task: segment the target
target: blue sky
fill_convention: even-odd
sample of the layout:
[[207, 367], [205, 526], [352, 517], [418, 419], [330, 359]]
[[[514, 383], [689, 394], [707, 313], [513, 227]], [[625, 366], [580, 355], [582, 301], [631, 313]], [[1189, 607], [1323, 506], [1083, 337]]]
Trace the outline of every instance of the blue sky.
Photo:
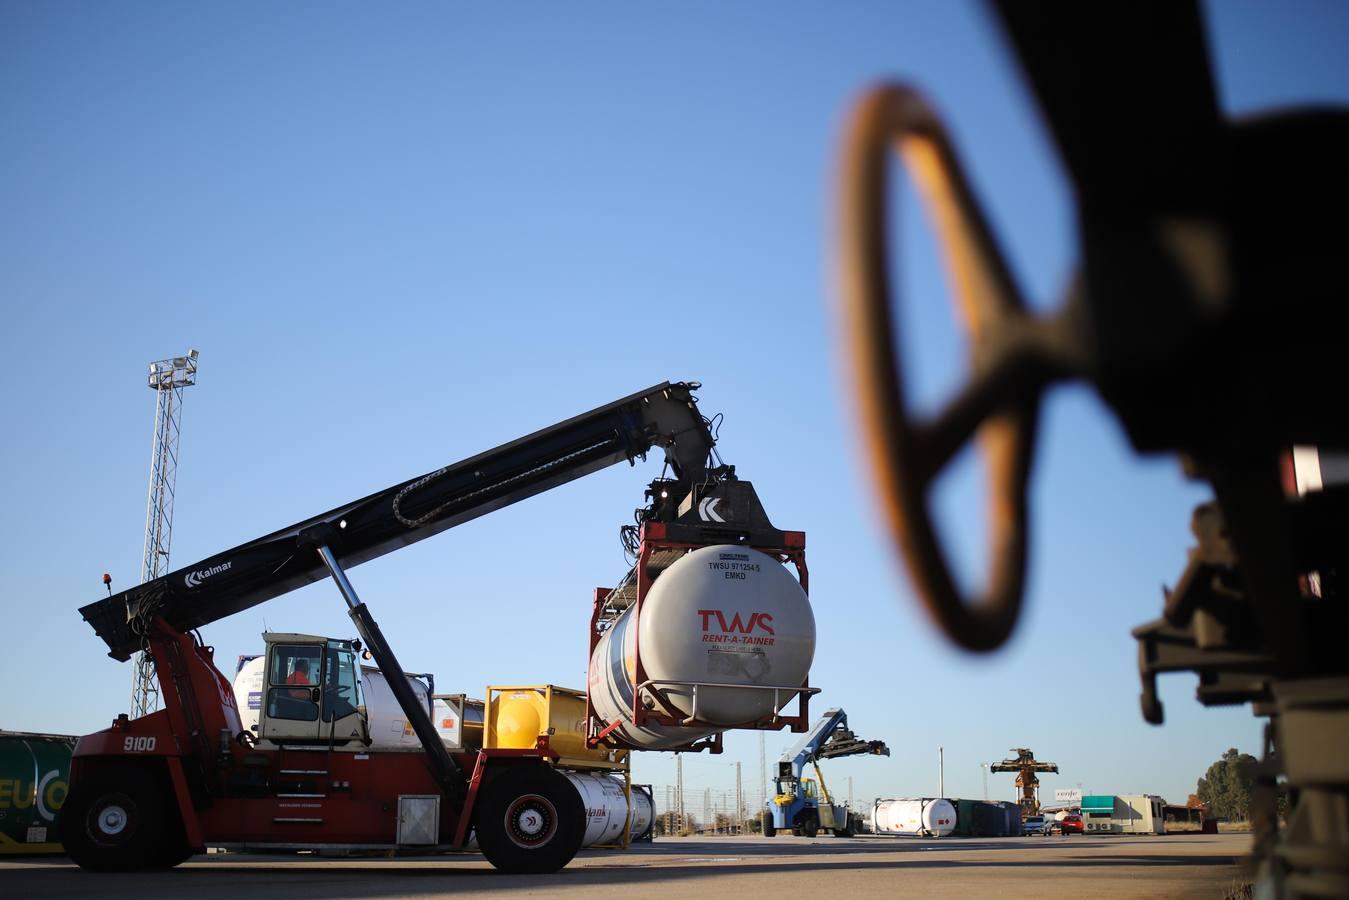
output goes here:
[[[813, 680], [860, 734], [889, 741], [891, 758], [834, 762], [826, 774], [862, 798], [934, 793], [938, 746], [945, 746], [947, 794], [982, 796], [979, 765], [1026, 745], [1063, 768], [1043, 786], [1183, 796], [1229, 745], [1257, 753], [1260, 724], [1244, 709], [1205, 710], [1192, 701], [1193, 677], [1164, 679], [1167, 727], [1141, 722], [1132, 627], [1160, 614], [1160, 586], [1182, 570], [1191, 507], [1208, 495], [1165, 458], [1137, 459], [1102, 404], [1083, 387], [1056, 391], [1041, 422], [1028, 611], [1008, 648], [977, 660], [949, 648], [919, 614], [869, 495], [840, 378], [829, 282], [832, 182], [845, 108], [864, 86], [884, 78], [919, 84], [943, 112], [1015, 268], [1037, 305], [1052, 306], [1075, 261], [1068, 187], [989, 18], [973, 4], [498, 5], [42, 4], [0, 4], [0, 285], [5, 439], [0, 464], [9, 514], [0, 519], [0, 615], [4, 616], [0, 729], [94, 731], [128, 706], [130, 667], [110, 661], [75, 609], [101, 595], [100, 574], [130, 587], [139, 572], [153, 400], [142, 379], [147, 361], [199, 348], [202, 374], [186, 400], [173, 558], [175, 567], [663, 380], [700, 379], [705, 413], [725, 412], [721, 451], [756, 487], [778, 526], [807, 531], [819, 641]], [[407, 668], [436, 672], [440, 688], [477, 692], [488, 682], [583, 684], [589, 592], [624, 571], [616, 534], [660, 465], [614, 468], [352, 571]], [[1276, 103], [1349, 99], [1342, 5], [1226, 3], [1206, 7], [1224, 104], [1238, 114]], [[906, 349], [920, 402], [929, 409], [956, 381], [961, 355], [930, 240], [906, 197], [898, 208]], [[205, 629], [224, 664], [259, 649], [262, 629], [351, 633], [336, 589], [320, 583]], [[971, 584], [981, 564], [981, 480], [968, 463], [942, 487], [942, 525]], [[734, 785], [734, 761], [758, 768], [758, 738], [737, 733], [724, 756], [686, 759], [690, 797]], [[674, 780], [671, 755], [641, 757], [636, 776], [661, 785]], [[991, 777], [992, 796], [1012, 796], [1011, 776]], [[770, 762], [793, 738], [769, 734]]]

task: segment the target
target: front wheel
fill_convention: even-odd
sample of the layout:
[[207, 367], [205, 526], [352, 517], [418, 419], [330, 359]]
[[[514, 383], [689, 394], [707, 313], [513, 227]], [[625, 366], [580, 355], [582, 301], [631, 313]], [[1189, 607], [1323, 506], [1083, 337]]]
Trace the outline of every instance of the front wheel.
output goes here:
[[75, 784], [60, 812], [60, 827], [64, 846], [71, 859], [83, 868], [93, 871], [132, 871], [150, 867], [173, 866], [187, 857], [178, 853], [179, 845], [186, 849], [186, 842], [171, 803], [172, 798], [163, 793], [149, 774], [139, 769], [120, 767], [92, 773]]
[[808, 815], [802, 823], [801, 832], [806, 838], [814, 838], [818, 835], [819, 826], [818, 819], [813, 815]]
[[771, 812], [764, 812], [762, 816], [762, 832], [764, 837], [774, 837], [777, 830], [775, 826]]
[[476, 806], [474, 824], [479, 845], [484, 855], [495, 868], [506, 873], [542, 874], [557, 871], [571, 861], [581, 844], [585, 827], [585, 810], [577, 791], [569, 781], [544, 764], [513, 764], [485, 786]]

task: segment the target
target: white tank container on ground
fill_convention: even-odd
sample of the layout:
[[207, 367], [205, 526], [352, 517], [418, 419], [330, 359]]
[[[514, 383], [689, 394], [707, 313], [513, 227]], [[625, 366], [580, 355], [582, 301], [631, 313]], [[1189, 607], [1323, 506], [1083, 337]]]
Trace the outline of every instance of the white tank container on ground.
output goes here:
[[[622, 779], [613, 775], [597, 773], [563, 772], [564, 776], [575, 786], [586, 809], [587, 823], [582, 845], [587, 847], [599, 844], [620, 843], [624, 824], [628, 817], [628, 805], [625, 799]], [[631, 791], [632, 807], [629, 835], [633, 838], [639, 837], [650, 828], [653, 816], [652, 799], [644, 792], [635, 788]]]
[[[417, 749], [422, 745], [405, 717], [384, 676], [377, 668], [361, 667], [361, 699], [366, 708], [372, 749]], [[266, 657], [258, 656], [244, 664], [237, 673], [233, 683], [235, 698], [240, 711], [243, 728], [256, 731], [264, 688]], [[429, 714], [432, 710], [429, 688], [423, 680], [409, 676], [407, 680]]]
[[[622, 830], [627, 814], [622, 778], [611, 774], [579, 772], [561, 772], [576, 788], [586, 810], [586, 826], [581, 846], [586, 847], [620, 843]], [[653, 799], [644, 791], [634, 785], [631, 792], [632, 809], [629, 831], [631, 841], [640, 838], [651, 829], [654, 816]], [[464, 847], [470, 850], [478, 850], [476, 831], [471, 831]]]
[[[815, 645], [815, 623], [807, 596], [796, 578], [778, 561], [753, 549], [717, 544], [691, 551], [658, 576], [644, 600], [640, 622], [632, 628], [635, 608], [627, 610], [600, 639], [590, 662], [588, 682], [592, 707], [604, 723], [622, 722], [615, 734], [642, 749], [670, 748], [772, 715], [791, 702], [810, 671]], [[696, 716], [708, 726], [634, 726], [631, 721], [635, 680], [635, 657], [639, 638], [645, 675], [652, 681], [729, 685], [736, 687], [698, 687]], [[691, 685], [660, 685], [682, 716], [695, 713]], [[765, 687], [789, 688], [778, 692], [748, 688]]]
[[933, 837], [942, 837], [952, 833], [956, 825], [956, 809], [949, 800], [938, 798], [918, 798], [914, 799], [884, 799], [876, 801], [873, 808], [873, 827], [876, 834], [897, 834]]

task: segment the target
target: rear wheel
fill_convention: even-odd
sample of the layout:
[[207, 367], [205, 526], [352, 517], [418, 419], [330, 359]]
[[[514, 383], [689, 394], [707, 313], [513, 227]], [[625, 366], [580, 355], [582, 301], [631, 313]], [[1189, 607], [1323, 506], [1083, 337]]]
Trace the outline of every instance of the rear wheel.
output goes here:
[[585, 810], [578, 793], [570, 782], [544, 764], [511, 765], [484, 787], [476, 805], [474, 825], [478, 841], [484, 855], [495, 868], [505, 873], [549, 873], [561, 869], [575, 856], [584, 835]]
[[804, 819], [801, 826], [801, 832], [805, 837], [814, 838], [818, 835], [819, 825], [818, 820], [814, 814], [808, 814]]
[[774, 824], [771, 812], [764, 812], [762, 816], [762, 832], [765, 837], [774, 837], [777, 829]]
[[80, 867], [94, 871], [130, 871], [150, 867], [171, 867], [186, 859], [189, 853], [171, 797], [164, 792], [149, 773], [136, 768], [120, 767], [94, 772], [74, 785], [60, 812], [60, 830], [67, 853]]
[[173, 868], [184, 862], [192, 856], [193, 852], [188, 845], [185, 834], [172, 837], [166, 834], [164, 839], [152, 856], [150, 866], [154, 868], [166, 869]]

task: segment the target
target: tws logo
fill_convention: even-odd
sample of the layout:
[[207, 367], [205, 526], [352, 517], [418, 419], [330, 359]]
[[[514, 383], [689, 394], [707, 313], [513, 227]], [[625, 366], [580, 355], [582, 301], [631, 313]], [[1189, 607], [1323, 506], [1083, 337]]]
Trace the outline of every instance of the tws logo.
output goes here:
[[714, 616], [722, 633], [740, 633], [747, 634], [753, 632], [756, 627], [770, 635], [776, 634], [772, 626], [773, 616], [765, 612], [756, 612], [749, 614], [747, 620], [742, 620], [740, 612], [735, 612], [728, 622], [723, 610], [711, 610], [701, 609], [696, 612], [702, 619], [702, 629], [706, 634], [710, 629], [711, 620]]
[[[772, 615], [762, 611], [750, 613], [746, 619], [742, 619], [739, 612], [733, 613], [729, 621], [722, 610], [698, 609], [697, 613], [702, 619], [702, 643], [772, 646], [775, 642], [775, 632]], [[752, 635], [756, 628], [770, 636]], [[715, 633], [713, 618], [720, 632]]]
[[187, 588], [194, 588], [200, 585], [201, 582], [207, 578], [228, 570], [232, 567], [232, 560], [206, 569], [188, 572], [184, 580], [185, 584]]

